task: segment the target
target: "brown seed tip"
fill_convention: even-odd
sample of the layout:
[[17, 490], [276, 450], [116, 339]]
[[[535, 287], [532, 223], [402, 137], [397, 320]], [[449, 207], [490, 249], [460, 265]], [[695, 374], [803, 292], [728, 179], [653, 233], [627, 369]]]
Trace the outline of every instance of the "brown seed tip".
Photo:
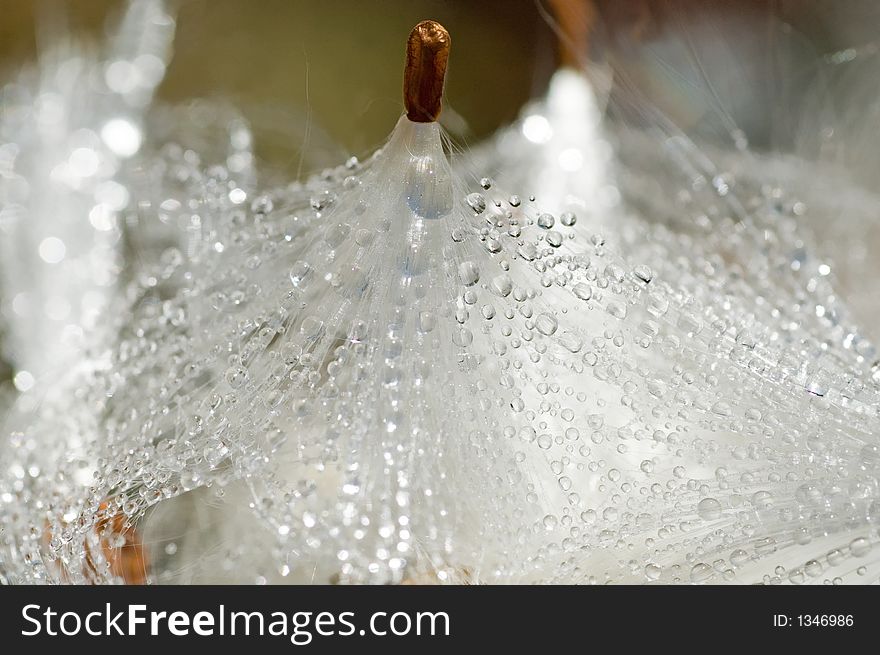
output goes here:
[[443, 26], [432, 20], [425, 20], [416, 25], [411, 32], [407, 44], [406, 62], [404, 74], [404, 100], [407, 116], [410, 121], [423, 123], [436, 121], [440, 114], [447, 65], [451, 41], [449, 34]]
[[596, 18], [596, 10], [591, 0], [550, 0], [550, 4], [557, 20], [556, 32], [558, 37], [559, 57], [560, 66], [565, 67], [580, 68], [586, 55], [589, 42], [589, 35]]

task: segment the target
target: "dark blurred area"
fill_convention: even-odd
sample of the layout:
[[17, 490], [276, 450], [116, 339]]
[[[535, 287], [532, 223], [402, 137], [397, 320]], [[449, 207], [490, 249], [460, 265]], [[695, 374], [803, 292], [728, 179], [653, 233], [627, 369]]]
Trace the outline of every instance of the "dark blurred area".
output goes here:
[[[447, 92], [447, 110], [466, 119], [468, 133], [480, 137], [512, 118], [534, 90], [538, 45], [552, 46], [552, 36], [533, 3], [492, 0], [482, 2], [421, 0], [385, 2], [346, 0], [319, 2], [312, 0], [178, 0], [178, 28], [173, 61], [160, 91], [160, 99], [176, 103], [196, 97], [228, 97], [246, 113], [270, 106], [289, 108], [318, 125], [351, 151], [364, 152], [381, 144], [401, 109], [401, 79], [405, 40], [414, 23], [431, 17], [447, 25], [454, 36]], [[42, 25], [65, 15], [72, 32], [100, 36], [107, 17], [117, 13], [122, 4], [117, 0], [90, 0], [86, 2], [3, 1], [4, 18], [0, 22], [0, 55], [4, 69], [34, 56]]]
[[[159, 93], [162, 100], [175, 103], [198, 97], [229, 99], [257, 123], [267, 108], [288, 110], [289, 120], [316, 127], [313, 135], [327, 135], [345, 151], [363, 154], [382, 143], [401, 109], [401, 70], [406, 34], [417, 21], [432, 17], [447, 26], [453, 38], [444, 123], [464, 147], [472, 144], [515, 117], [526, 100], [541, 93], [555, 65], [557, 48], [549, 0], [334, 0], [320, 3], [313, 0], [172, 0], [179, 10], [174, 59]], [[790, 111], [815, 84], [815, 64], [823, 54], [874, 40], [880, 6], [871, 0], [709, 0], [596, 0], [590, 59], [614, 68], [619, 105], [649, 103], [686, 128], [705, 122], [708, 111], [744, 129], [753, 148], [785, 148], [795, 136]], [[54, 38], [49, 26], [99, 38], [109, 18], [119, 13], [120, 0], [3, 0], [0, 27], [0, 69], [4, 78], [22, 62], [32, 59], [40, 42]], [[273, 143], [261, 143], [259, 152], [272, 161]], [[280, 149], [276, 163], [283, 167], [291, 149]], [[326, 147], [318, 138], [306, 147]]]

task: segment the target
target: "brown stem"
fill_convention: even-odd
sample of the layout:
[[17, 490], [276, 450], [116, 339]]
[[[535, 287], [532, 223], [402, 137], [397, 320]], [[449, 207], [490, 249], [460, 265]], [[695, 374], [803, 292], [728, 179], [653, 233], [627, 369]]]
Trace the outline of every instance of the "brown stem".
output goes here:
[[596, 10], [592, 0], [549, 0], [558, 24], [557, 36], [558, 34], [559, 59], [560, 67], [581, 68], [587, 53], [590, 33], [596, 18]]
[[427, 20], [420, 23], [413, 28], [408, 39], [404, 77], [404, 100], [407, 117], [414, 122], [434, 122], [439, 117], [451, 40], [449, 34], [443, 26], [432, 20]]

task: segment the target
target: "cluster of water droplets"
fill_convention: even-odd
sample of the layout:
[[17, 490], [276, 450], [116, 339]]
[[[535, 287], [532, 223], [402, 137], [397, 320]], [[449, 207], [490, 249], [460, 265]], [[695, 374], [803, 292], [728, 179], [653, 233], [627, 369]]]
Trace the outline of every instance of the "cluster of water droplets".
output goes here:
[[[7, 422], [0, 493], [0, 574], [10, 582], [742, 582], [860, 582], [878, 579], [880, 391], [873, 347], [854, 326], [836, 293], [834, 271], [814, 254], [797, 217], [810, 208], [764, 178], [718, 169], [705, 152], [682, 138], [590, 128], [560, 144], [552, 136], [567, 123], [539, 104], [483, 152], [449, 163], [440, 126], [400, 119], [385, 147], [364, 163], [354, 159], [300, 183], [267, 186], [256, 179], [247, 127], [235, 118], [218, 154], [173, 144], [150, 151], [131, 187], [143, 224], [172, 227], [150, 242], [162, 253], [143, 262], [124, 291], [124, 311], [104, 317], [112, 338], [92, 341], [88, 365], [59, 377], [38, 409], [22, 402]], [[567, 71], [555, 87], [592, 121], [589, 87]], [[518, 161], [559, 167], [569, 178], [518, 173]], [[549, 109], [568, 106], [550, 93]]]

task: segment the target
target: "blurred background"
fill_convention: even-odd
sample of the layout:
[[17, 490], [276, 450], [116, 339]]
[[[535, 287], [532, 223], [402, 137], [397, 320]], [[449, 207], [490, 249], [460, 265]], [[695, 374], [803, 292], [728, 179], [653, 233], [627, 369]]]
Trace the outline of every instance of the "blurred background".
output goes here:
[[[536, 5], [528, 0], [448, 1], [426, 0], [373, 1], [343, 0], [320, 2], [313, 0], [180, 0], [173, 62], [159, 92], [160, 100], [175, 103], [198, 97], [229, 99], [247, 115], [285, 109], [312, 121], [348, 151], [362, 153], [381, 145], [401, 110], [402, 67], [406, 37], [414, 24], [428, 17], [443, 22], [453, 34], [453, 51], [448, 79], [447, 110], [466, 118], [468, 132], [478, 138], [512, 118], [540, 82], [537, 67], [543, 51], [550, 55], [546, 63], [552, 64], [552, 33], [541, 19]], [[0, 23], [0, 56], [4, 69], [33, 58], [41, 39], [65, 22], [73, 33], [99, 37], [109, 16], [116, 14], [122, 4], [116, 0], [89, 0], [85, 2], [2, 0], [4, 18]]]
[[[437, 19], [450, 30], [453, 40], [444, 122], [464, 146], [485, 136], [517, 115], [524, 102], [542, 91], [555, 64], [555, 35], [547, 20], [551, 8], [545, 0], [179, 0], [174, 58], [159, 93], [160, 99], [175, 104], [195, 97], [228, 98], [256, 123], [272, 122], [285, 112], [312, 125], [309, 148], [327, 148], [330, 161], [338, 158], [332, 144], [361, 155], [381, 144], [401, 110], [401, 75], [405, 38], [413, 25], [424, 18]], [[698, 122], [702, 104], [735, 114], [755, 145], [781, 146], [793, 138], [787, 105], [814, 81], [816, 60], [829, 53], [874, 41], [880, 8], [874, 0], [596, 0], [598, 22], [592, 48], [596, 61], [612, 60], [642, 92], [678, 121]], [[0, 72], [7, 80], [16, 67], [34, 58], [40, 45], [65, 32], [97, 38], [122, 5], [118, 0], [0, 0]], [[257, 145], [272, 160], [272, 143]], [[289, 152], [282, 150], [276, 158], [281, 166]], [[704, 78], [709, 78], [716, 87], [707, 91]]]

